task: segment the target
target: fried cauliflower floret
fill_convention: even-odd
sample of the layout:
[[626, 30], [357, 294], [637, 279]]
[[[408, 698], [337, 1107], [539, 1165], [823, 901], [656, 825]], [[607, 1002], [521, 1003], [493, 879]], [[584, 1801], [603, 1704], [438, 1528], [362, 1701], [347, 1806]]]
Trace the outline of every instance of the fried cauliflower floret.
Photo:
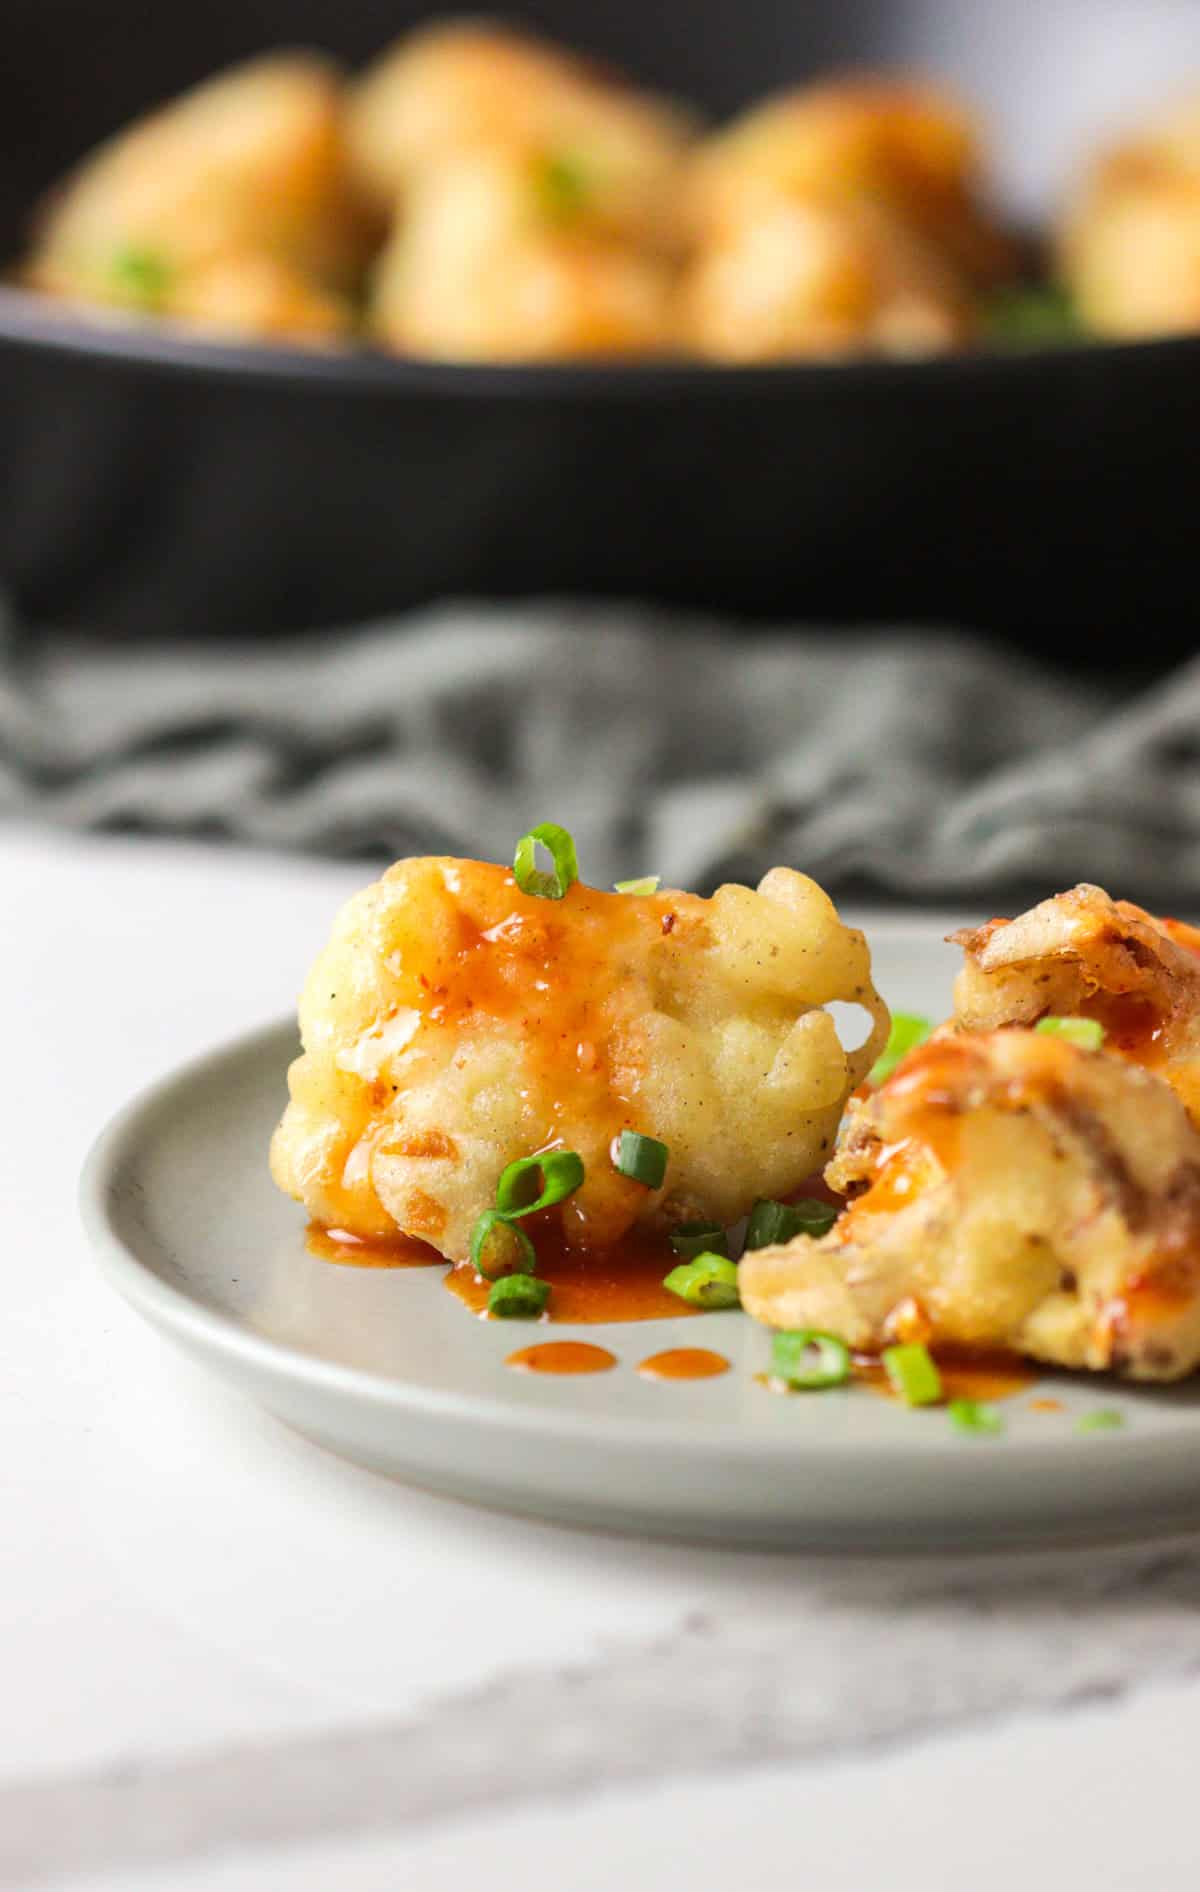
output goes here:
[[1102, 153], [1086, 173], [1066, 209], [1058, 239], [1060, 264], [1085, 326], [1100, 335], [1137, 338], [1184, 332], [1200, 327], [1200, 98], [1192, 98], [1136, 139]]
[[920, 353], [944, 349], [968, 338], [974, 326], [974, 292], [1005, 273], [1008, 249], [979, 207], [979, 159], [973, 126], [955, 102], [927, 88], [875, 80], [845, 80], [788, 93], [757, 107], [701, 146], [692, 167], [689, 213], [700, 244], [683, 289], [683, 322], [689, 338], [706, 353], [737, 359], [844, 352]]
[[466, 20], [431, 26], [399, 41], [372, 66], [352, 95], [348, 138], [357, 179], [383, 214], [406, 204], [416, 179], [472, 152], [492, 150], [517, 154], [544, 171], [546, 193], [561, 209], [610, 233], [659, 249], [675, 250], [680, 234], [677, 209], [679, 168], [693, 130], [690, 116], [672, 104], [638, 92], [619, 77], [557, 47], [494, 25]]
[[1105, 1028], [1105, 1049], [1159, 1073], [1179, 1094], [1195, 1120], [1200, 1124], [1200, 933], [1180, 922], [1157, 920], [1133, 903], [1112, 900], [1101, 888], [1084, 884], [1044, 901], [1014, 920], [997, 919], [951, 936], [967, 956], [955, 985], [954, 1023], [964, 1030], [989, 1031], [1007, 1025], [1031, 1025], [1044, 1015], [1078, 1015], [1097, 1019]]
[[1000, 1347], [1065, 1367], [1114, 1371], [1135, 1379], [1178, 1379], [1200, 1365], [1200, 1138], [1174, 1092], [1157, 1077], [1122, 1060], [1030, 1031], [944, 1035], [908, 1056], [891, 1079], [855, 1110], [828, 1176], [836, 1188], [865, 1189], [826, 1237], [752, 1252], [740, 1264], [742, 1302], [756, 1318], [781, 1328], [811, 1327], [837, 1335], [853, 1348], [872, 1350], [917, 1332], [935, 1346]]
[[[829, 1153], [846, 1098], [868, 1069], [888, 1031], [886, 1010], [871, 987], [868, 947], [811, 879], [780, 867], [757, 890], [725, 885], [709, 900], [680, 892], [617, 896], [574, 884], [560, 902], [526, 895], [500, 866], [448, 859], [404, 860], [345, 907], [307, 982], [299, 1007], [304, 1053], [290, 1070], [291, 1100], [271, 1148], [273, 1178], [320, 1222], [366, 1237], [403, 1230], [461, 1262], [476, 1218], [494, 1201], [498, 1177], [509, 1162], [554, 1146], [575, 1149], [585, 1162], [585, 1182], [560, 1210], [565, 1240], [582, 1248], [610, 1246], [634, 1226], [657, 1228], [696, 1218], [735, 1220], [759, 1196], [792, 1192]], [[623, 1128], [654, 1136], [670, 1150], [664, 1186], [653, 1192], [614, 1170], [609, 1147]], [[836, 999], [861, 1005], [874, 1020], [869, 1040], [847, 1054], [824, 1006]]]
[[[321, 295], [348, 287], [365, 258], [366, 227], [348, 186], [342, 143], [340, 82], [334, 68], [314, 55], [290, 54], [258, 59], [203, 84], [115, 137], [84, 161], [47, 205], [25, 276], [32, 286], [70, 299], [145, 313], [191, 315], [208, 300], [220, 302], [222, 323], [234, 305], [239, 329], [250, 330], [255, 308], [264, 308], [268, 333], [281, 327], [280, 280], [291, 282], [301, 330], [312, 326], [311, 304]], [[264, 277], [273, 269], [278, 287], [266, 296], [260, 284], [231, 295], [228, 284], [236, 266]]]
[[392, 351], [451, 359], [508, 360], [658, 352], [671, 341], [672, 273], [661, 257], [600, 233], [570, 202], [556, 199], [541, 161], [501, 151], [478, 151], [445, 163], [416, 186], [375, 268], [368, 320], [373, 336]]
[[974, 328], [972, 301], [962, 280], [935, 250], [912, 235], [902, 223], [873, 203], [842, 204], [767, 190], [744, 202], [742, 215], [703, 243], [683, 278], [679, 298], [681, 340], [710, 358], [744, 362], [860, 354], [916, 356], [943, 352], [967, 342]]

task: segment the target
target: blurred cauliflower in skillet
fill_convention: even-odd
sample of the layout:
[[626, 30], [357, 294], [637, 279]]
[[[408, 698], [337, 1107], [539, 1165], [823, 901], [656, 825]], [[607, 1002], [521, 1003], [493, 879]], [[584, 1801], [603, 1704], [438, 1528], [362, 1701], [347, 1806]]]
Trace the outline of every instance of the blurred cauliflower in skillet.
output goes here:
[[[367, 1237], [401, 1230], [428, 1241], [450, 1260], [465, 1260], [475, 1219], [492, 1203], [500, 1172], [513, 1160], [556, 1145], [578, 1151], [587, 1169], [583, 1186], [559, 1208], [566, 1241], [581, 1247], [611, 1245], [633, 1226], [666, 1227], [683, 1220], [734, 1221], [759, 1196], [786, 1196], [828, 1157], [846, 1099], [869, 1069], [887, 1034], [887, 1014], [871, 983], [869, 949], [813, 881], [784, 867], [771, 870], [757, 890], [725, 885], [710, 900], [683, 893], [609, 894], [574, 883], [560, 901], [524, 894], [506, 868], [452, 858], [401, 860], [342, 910], [299, 1003], [304, 1052], [290, 1070], [291, 1101], [272, 1143], [272, 1176], [319, 1221]], [[653, 1191], [615, 1171], [609, 1146], [623, 1128], [654, 1137], [670, 1149], [664, 1185]], [[866, 1008], [874, 1023], [866, 1043], [847, 1054], [823, 1005], [840, 999]]]

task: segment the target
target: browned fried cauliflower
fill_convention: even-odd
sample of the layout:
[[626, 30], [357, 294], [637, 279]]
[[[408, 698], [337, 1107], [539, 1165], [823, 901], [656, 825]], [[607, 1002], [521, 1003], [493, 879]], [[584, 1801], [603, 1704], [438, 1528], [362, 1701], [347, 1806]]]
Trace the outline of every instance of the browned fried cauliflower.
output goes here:
[[1078, 1015], [1096, 1019], [1105, 1027], [1105, 1049], [1161, 1074], [1179, 1094], [1196, 1121], [1200, 1123], [1200, 933], [1177, 921], [1156, 919], [1131, 902], [1113, 900], [1099, 887], [1082, 884], [1046, 900], [1014, 920], [997, 919], [951, 936], [965, 951], [965, 964], [956, 981], [954, 1023], [967, 1030], [986, 1031], [1008, 1025], [1031, 1025], [1044, 1015]]
[[365, 260], [368, 231], [347, 181], [342, 140], [341, 82], [334, 66], [313, 54], [266, 56], [219, 75], [126, 129], [85, 159], [46, 206], [24, 278], [40, 290], [128, 314], [167, 316], [236, 334], [324, 336], [350, 327], [350, 311], [342, 296]]
[[942, 1034], [908, 1057], [883, 1087], [853, 1108], [828, 1179], [840, 1190], [862, 1190], [828, 1236], [750, 1252], [740, 1267], [742, 1302], [757, 1319], [779, 1328], [813, 1328], [834, 1334], [855, 1349], [875, 1350], [901, 1337], [969, 1347], [1000, 1347], [1065, 1367], [1112, 1370], [1133, 1379], [1176, 1380], [1200, 1365], [1200, 1137], [1174, 1091], [1162, 1080], [1122, 1059], [1025, 1030]]
[[1007, 248], [979, 206], [980, 163], [974, 127], [955, 101], [929, 88], [875, 79], [848, 79], [800, 89], [760, 104], [700, 146], [693, 168], [691, 213], [699, 245], [682, 287], [685, 338], [706, 354], [733, 360], [864, 352], [907, 354], [938, 352], [966, 341], [974, 330], [974, 294], [1007, 268]]
[[[526, 895], [500, 866], [453, 859], [403, 860], [345, 907], [307, 982], [299, 1007], [304, 1053], [290, 1070], [291, 1101], [273, 1140], [270, 1165], [276, 1182], [321, 1222], [366, 1237], [400, 1231], [425, 1239], [452, 1261], [465, 1260], [475, 1219], [494, 1202], [497, 1179], [510, 1161], [556, 1146], [577, 1150], [587, 1169], [583, 1186], [561, 1206], [564, 1238], [577, 1247], [604, 1247], [635, 1226], [659, 1228], [697, 1217], [731, 1223], [760, 1195], [781, 1196], [797, 1189], [829, 1153], [846, 1098], [867, 1072], [887, 1033], [887, 1013], [872, 987], [868, 948], [814, 882], [786, 868], [773, 869], [755, 891], [731, 884], [706, 900], [686, 893], [609, 894], [575, 883], [560, 901]], [[615, 1171], [609, 1151], [614, 1135], [627, 1128], [657, 1138], [670, 1149], [664, 1187], [651, 1191]], [[874, 1020], [867, 1042], [847, 1054], [825, 1005], [836, 1000], [860, 1004]]]

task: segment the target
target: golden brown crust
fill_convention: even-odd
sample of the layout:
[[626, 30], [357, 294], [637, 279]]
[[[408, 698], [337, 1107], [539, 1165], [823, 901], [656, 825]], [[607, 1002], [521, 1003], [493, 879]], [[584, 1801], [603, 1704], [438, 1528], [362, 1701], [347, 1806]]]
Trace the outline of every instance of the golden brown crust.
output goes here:
[[919, 1308], [930, 1342], [1010, 1349], [1045, 1361], [1151, 1379], [1178, 1378], [1200, 1365], [1200, 1138], [1171, 1088], [1151, 1074], [1115, 1057], [1021, 1030], [940, 1035], [907, 1058], [888, 1082], [858, 1109], [830, 1177], [862, 1190], [827, 1238], [749, 1254], [741, 1263], [743, 1302], [756, 1317], [776, 1326], [815, 1326], [838, 1334], [853, 1346], [876, 1348], [896, 1337], [896, 1321], [908, 1309]]

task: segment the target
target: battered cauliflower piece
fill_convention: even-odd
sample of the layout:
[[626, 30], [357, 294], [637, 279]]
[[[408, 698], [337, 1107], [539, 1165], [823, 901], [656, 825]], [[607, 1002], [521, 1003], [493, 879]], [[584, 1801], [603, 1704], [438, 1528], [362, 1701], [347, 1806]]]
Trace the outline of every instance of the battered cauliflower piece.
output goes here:
[[559, 213], [637, 243], [673, 252], [681, 235], [677, 206], [680, 167], [694, 129], [691, 115], [675, 105], [632, 89], [622, 78], [557, 47], [484, 21], [439, 23], [400, 40], [374, 64], [352, 94], [348, 138], [356, 179], [383, 215], [405, 207], [415, 180], [468, 153], [490, 150], [519, 154], [544, 168], [546, 195], [557, 200]]
[[[252, 333], [260, 310], [265, 332], [290, 331], [289, 299], [299, 331], [312, 330], [314, 304], [350, 286], [365, 260], [368, 231], [349, 187], [343, 153], [341, 84], [334, 67], [316, 56], [298, 53], [265, 57], [218, 76], [124, 131], [85, 160], [47, 205], [24, 279], [41, 291], [118, 310], [205, 320], [207, 306], [217, 305], [220, 325]], [[270, 275], [276, 287], [265, 293], [262, 283]], [[242, 288], [229, 288], [240, 268]]]
[[918, 356], [945, 352], [968, 342], [975, 326], [972, 300], [957, 274], [933, 249], [913, 237], [903, 224], [872, 203], [843, 204], [764, 191], [753, 204], [747, 199], [741, 216], [703, 244], [683, 279], [679, 304], [682, 341], [701, 355], [734, 362], [863, 354]]
[[1100, 887], [1082, 884], [1043, 902], [1015, 920], [998, 919], [951, 936], [965, 950], [966, 962], [956, 981], [954, 1024], [969, 1031], [989, 1031], [1006, 1025], [1031, 1025], [1044, 1015], [1076, 1015], [1097, 1019], [1105, 1028], [1105, 1050], [1159, 1073], [1178, 1093], [1195, 1121], [1200, 1124], [1200, 932], [1178, 921], [1156, 919], [1132, 903], [1112, 900]]
[[739, 1267], [742, 1302], [757, 1319], [780, 1328], [813, 1328], [836, 1335], [853, 1348], [873, 1351], [899, 1338], [977, 1348], [1002, 1348], [1065, 1367], [1110, 1370], [1133, 1379], [1176, 1380], [1200, 1365], [1200, 1137], [1172, 1088], [1150, 1073], [1118, 1058], [1028, 1031], [941, 1035], [907, 1057], [890, 1080], [854, 1109], [828, 1178], [839, 1190], [863, 1189], [827, 1236], [748, 1253]]
[[1195, 96], [1136, 139], [1102, 153], [1088, 170], [1067, 207], [1058, 236], [1059, 263], [1084, 325], [1098, 335], [1122, 338], [1153, 337], [1200, 328], [1200, 98]]
[[691, 173], [691, 217], [700, 244], [683, 289], [683, 322], [688, 338], [705, 353], [735, 359], [852, 352], [921, 353], [949, 348], [970, 338], [977, 290], [996, 281], [1009, 267], [1008, 247], [979, 208], [979, 160], [973, 126], [955, 102], [926, 88], [866, 79], [834, 82], [783, 95], [756, 108], [700, 147]]
[[[664, 1229], [686, 1220], [734, 1221], [759, 1197], [794, 1192], [829, 1153], [843, 1106], [886, 1040], [888, 1013], [872, 987], [868, 947], [814, 882], [786, 868], [774, 868], [758, 887], [722, 886], [710, 900], [679, 892], [618, 896], [574, 884], [560, 901], [525, 895], [503, 867], [451, 858], [404, 860], [345, 906], [303, 992], [299, 1009], [304, 1053], [290, 1069], [291, 1100], [271, 1146], [272, 1175], [319, 1222], [367, 1238], [404, 1231], [458, 1262], [467, 1258], [472, 1225], [494, 1201], [498, 1176], [512, 1160], [555, 1147], [572, 1148], [586, 1165], [583, 1186], [556, 1210], [567, 1244], [585, 1249], [611, 1246], [633, 1227]], [[664, 1185], [653, 1192], [614, 1169], [610, 1145], [624, 1128], [655, 1137], [670, 1150]], [[837, 999], [864, 1007], [874, 1023], [866, 1043], [846, 1053], [825, 1005]]]
[[518, 360], [660, 352], [672, 341], [673, 275], [661, 256], [606, 236], [554, 196], [543, 161], [501, 151], [480, 151], [446, 162], [416, 186], [374, 270], [368, 320], [374, 338], [392, 351], [447, 359]]

